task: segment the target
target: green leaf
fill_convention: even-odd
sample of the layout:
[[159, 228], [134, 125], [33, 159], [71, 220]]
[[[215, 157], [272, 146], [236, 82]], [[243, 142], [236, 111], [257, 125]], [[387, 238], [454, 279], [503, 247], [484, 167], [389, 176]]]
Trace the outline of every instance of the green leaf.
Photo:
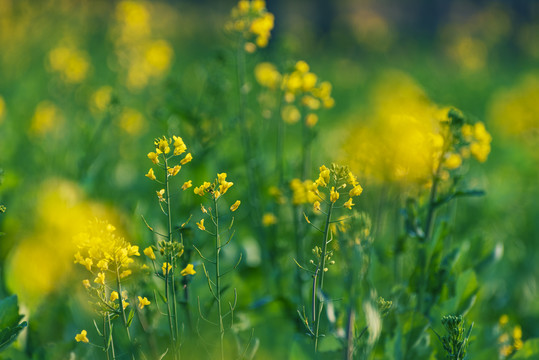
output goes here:
[[0, 351], [1, 351], [11, 344], [17, 337], [22, 330], [27, 326], [27, 322], [19, 323], [23, 316], [19, 315], [19, 310], [17, 302], [17, 296], [13, 295], [0, 301]]
[[339, 350], [343, 348], [343, 344], [337, 339], [333, 336], [325, 336], [327, 337], [323, 337], [319, 340], [318, 351], [323, 352], [330, 352]]
[[539, 338], [533, 338], [535, 339], [530, 339], [524, 342], [524, 343], [521, 349], [516, 352], [512, 359], [530, 359], [530, 360], [539, 358]]
[[131, 310], [128, 317], [127, 323], [127, 327], [131, 327], [130, 326], [133, 320], [135, 313], [134, 309], [131, 309]]
[[458, 305], [455, 311], [459, 314], [464, 316], [471, 307], [475, 301], [476, 295], [479, 289], [479, 286], [475, 272], [470, 268], [458, 277], [457, 281], [456, 290], [456, 296]]

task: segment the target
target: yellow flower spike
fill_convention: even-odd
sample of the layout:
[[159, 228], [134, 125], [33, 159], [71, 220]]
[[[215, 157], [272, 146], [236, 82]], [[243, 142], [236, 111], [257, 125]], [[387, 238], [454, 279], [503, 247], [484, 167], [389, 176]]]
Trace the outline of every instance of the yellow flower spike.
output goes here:
[[110, 295], [110, 301], [114, 302], [115, 301], [119, 299], [119, 295], [117, 291], [112, 291]]
[[162, 138], [157, 140], [155, 144], [156, 145], [158, 150], [163, 153], [167, 155], [170, 151], [169, 143], [165, 137]]
[[83, 286], [87, 289], [91, 287], [90, 281], [87, 279], [86, 279], [82, 281]]
[[152, 303], [145, 297], [138, 296], [139, 307], [141, 310], [146, 306], [150, 305]]
[[156, 176], [155, 176], [153, 168], [150, 168], [147, 174], [144, 175], [149, 178], [151, 180], [156, 180]]
[[191, 180], [184, 182], [184, 183], [181, 188], [183, 189], [181, 190], [185, 190], [191, 187], [192, 187], [192, 180]]
[[189, 275], [193, 275], [196, 274], [196, 270], [195, 272], [193, 264], [188, 264], [181, 272], [180, 274], [183, 276]]
[[162, 267], [163, 275], [165, 275], [172, 269], [172, 265], [167, 262], [165, 262]]
[[160, 202], [164, 202], [165, 200], [163, 196], [165, 193], [165, 189], [161, 189], [160, 191], [156, 191], [158, 198]]
[[152, 247], [148, 247], [144, 249], [143, 253], [152, 260], [156, 260], [156, 256], [155, 255]]
[[452, 153], [446, 158], [444, 164], [447, 169], [452, 170], [459, 168], [462, 164], [462, 159], [460, 155]]
[[170, 176], [176, 176], [179, 172], [181, 170], [181, 166], [180, 165], [176, 165], [174, 168], [170, 168], [169, 166], [168, 171], [168, 172]]
[[315, 201], [313, 204], [313, 209], [316, 211], [321, 211], [321, 205], [319, 201]]
[[335, 191], [334, 187], [332, 187], [330, 193], [330, 201], [334, 203], [335, 202], [339, 199], [339, 192], [337, 191]]
[[147, 156], [154, 164], [158, 164], [159, 163], [158, 154], [155, 152], [151, 152], [147, 154]]
[[100, 272], [94, 280], [94, 284], [95, 283], [102, 285], [105, 285], [105, 273], [101, 272]]
[[354, 188], [357, 184], [357, 180], [356, 175], [355, 177], [351, 171], [349, 172], [348, 173], [347, 180]]
[[355, 187], [350, 190], [349, 195], [351, 197], [360, 196], [363, 191], [363, 187], [362, 189], [361, 185], [356, 185]]
[[351, 198], [342, 205], [350, 210], [353, 208], [351, 207], [355, 205], [355, 203], [354, 205], [352, 201], [353, 199]]
[[237, 210], [241, 203], [240, 199], [239, 201], [238, 199], [230, 208], [231, 211], [234, 212]]
[[175, 148], [174, 151], [174, 155], [180, 155], [184, 153], [187, 149], [187, 148], [181, 137], [179, 137], [173, 136], [174, 142], [173, 144]]
[[89, 343], [89, 339], [87, 337], [87, 332], [86, 330], [82, 330], [80, 334], [78, 334], [75, 336], [75, 340], [78, 342], [82, 342]]
[[205, 229], [206, 231], [204, 224], [204, 219], [202, 219], [197, 223], [196, 224], [200, 230], [204, 231]]
[[181, 165], [184, 165], [190, 162], [190, 160], [191, 162], [193, 158], [191, 154], [192, 153], [189, 153], [180, 161]]

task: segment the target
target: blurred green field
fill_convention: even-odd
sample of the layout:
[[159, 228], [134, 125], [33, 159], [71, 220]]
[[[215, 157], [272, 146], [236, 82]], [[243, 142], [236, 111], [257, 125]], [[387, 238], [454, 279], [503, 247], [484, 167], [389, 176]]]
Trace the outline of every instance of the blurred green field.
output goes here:
[[[234, 217], [234, 238], [221, 254], [225, 268], [233, 267], [241, 253], [242, 261], [224, 280], [225, 307], [237, 296], [234, 327], [226, 332], [227, 358], [248, 358], [252, 350], [256, 359], [346, 358], [347, 324], [352, 308], [356, 317], [356, 337], [363, 328], [369, 329], [357, 342], [352, 359], [441, 359], [446, 355], [435, 333], [443, 334], [442, 316], [463, 314], [468, 328], [473, 321], [467, 359], [539, 359], [539, 153], [539, 6], [532, 1], [352, 1], [268, 1], [267, 10], [276, 16], [270, 38], [244, 40], [230, 16], [235, 1], [152, 1], [0, 0], [0, 205], [0, 299], [18, 296], [19, 310], [28, 324], [9, 347], [0, 349], [0, 359], [83, 359], [106, 358], [100, 348], [74, 341], [83, 328], [92, 342], [99, 338], [93, 321], [96, 317], [81, 281], [89, 276], [82, 265], [74, 264], [75, 238], [94, 219], [109, 221], [128, 242], [141, 248], [131, 276], [125, 280], [134, 309], [136, 294], [148, 297], [153, 304], [138, 311], [132, 327], [140, 359], [157, 359], [169, 346], [167, 320], [155, 306], [163, 283], [141, 267], [152, 263], [141, 251], [157, 241], [145, 222], [159, 231], [166, 231], [166, 221], [155, 194], [161, 188], [144, 176], [152, 165], [147, 153], [155, 151], [154, 138], [181, 136], [193, 158], [174, 180], [173, 227], [181, 229], [185, 248], [181, 265], [193, 264], [197, 274], [178, 278], [178, 291], [188, 285], [190, 299], [181, 305], [182, 358], [217, 359], [217, 329], [201, 320], [201, 313], [217, 316], [197, 249], [212, 254], [212, 240], [195, 225], [204, 216], [193, 188], [225, 171], [234, 184], [223, 198], [224, 209], [241, 200]], [[304, 220], [323, 225], [310, 206], [296, 200], [292, 179], [317, 180], [320, 165], [347, 164], [364, 190], [353, 208], [369, 216], [373, 228], [366, 230], [363, 214], [350, 220], [340, 208], [348, 228], [332, 228], [335, 266], [327, 273], [324, 291], [323, 338], [316, 356], [297, 312], [310, 304], [311, 277], [300, 273], [294, 261], [307, 263], [318, 235]], [[433, 175], [422, 159], [432, 151], [425, 143], [432, 116], [446, 116], [450, 106], [460, 110], [470, 122], [483, 122], [492, 139], [487, 161], [466, 161], [455, 172], [447, 171], [447, 182], [458, 178], [459, 189], [485, 191], [483, 196], [458, 197], [437, 209], [432, 242], [424, 246], [409, 232], [411, 219], [423, 227]], [[332, 95], [309, 98], [319, 105], [300, 104], [299, 94], [288, 105], [283, 84], [298, 70], [297, 61], [306, 61], [321, 90], [325, 80]], [[117, 321], [117, 358], [129, 358], [127, 342]], [[388, 314], [373, 309], [379, 296], [394, 303]], [[421, 270], [421, 251], [432, 252], [432, 261]], [[257, 67], [261, 63], [273, 63], [277, 73]], [[179, 187], [190, 179], [194, 187], [183, 192]], [[420, 300], [422, 288], [434, 297]], [[0, 310], [0, 333], [4, 315]]]

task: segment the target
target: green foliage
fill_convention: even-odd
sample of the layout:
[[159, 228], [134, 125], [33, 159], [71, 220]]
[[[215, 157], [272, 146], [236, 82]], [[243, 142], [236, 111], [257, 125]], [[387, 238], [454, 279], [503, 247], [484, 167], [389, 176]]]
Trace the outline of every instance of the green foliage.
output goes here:
[[13, 295], [0, 301], [0, 351], [6, 349], [10, 344], [14, 342], [19, 334], [27, 325], [26, 321], [20, 321], [24, 316], [19, 314], [19, 309], [16, 295]]

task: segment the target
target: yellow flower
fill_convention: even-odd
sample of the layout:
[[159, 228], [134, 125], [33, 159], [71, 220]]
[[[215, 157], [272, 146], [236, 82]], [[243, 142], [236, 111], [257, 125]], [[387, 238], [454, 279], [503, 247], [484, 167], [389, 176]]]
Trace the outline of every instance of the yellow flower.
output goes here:
[[145, 307], [143, 306], [147, 306], [151, 304], [151, 302], [145, 297], [138, 296], [139, 303], [139, 307], [141, 310]]
[[165, 193], [165, 189], [161, 189], [160, 191], [156, 191], [159, 201], [164, 202], [165, 200], [163, 196]]
[[168, 154], [170, 151], [169, 143], [167, 139], [164, 137], [160, 139], [155, 140], [155, 144], [157, 148], [161, 153]]
[[508, 315], [504, 314], [500, 317], [499, 321], [499, 325], [502, 326], [506, 325], [509, 321], [509, 319]]
[[184, 165], [190, 162], [193, 158], [191, 154], [192, 153], [188, 153], [180, 162], [183, 166]]
[[110, 301], [114, 302], [114, 301], [118, 300], [119, 296], [118, 292], [116, 291], [112, 291], [110, 295]]
[[[235, 183], [231, 182], [224, 181], [220, 184], [219, 191], [222, 194], [226, 193], [226, 191]], [[216, 197], [218, 197], [217, 195]]]
[[155, 255], [152, 247], [146, 247], [148, 248], [144, 249], [143, 253], [152, 260], [156, 260], [156, 256]]
[[108, 268], [108, 261], [104, 259], [100, 260], [97, 264], [97, 266], [100, 270], [104, 271], [102, 270], [107, 270]]
[[353, 208], [351, 207], [355, 205], [354, 203], [353, 205], [352, 198], [351, 198], [343, 204], [343, 206], [351, 210]]
[[271, 213], [266, 213], [263, 215], [262, 222], [263, 226], [269, 226], [273, 225], [277, 223], [277, 219], [275, 215]]
[[363, 190], [363, 189], [360, 184], [355, 186], [350, 190], [349, 195], [351, 197], [362, 195], [361, 194]]
[[276, 89], [281, 80], [281, 75], [273, 64], [267, 62], [263, 62], [256, 65], [255, 70], [255, 77], [258, 83], [263, 86], [267, 87], [271, 89]]
[[162, 267], [163, 275], [165, 275], [172, 269], [172, 265], [167, 262], [165, 262]]
[[180, 155], [185, 152], [187, 148], [181, 137], [179, 137], [173, 136], [174, 142], [174, 144], [173, 144], [175, 148], [174, 151], [174, 155]]
[[88, 289], [88, 287], [89, 289], [91, 285], [88, 279], [86, 279], [82, 281], [82, 283], [84, 286], [84, 287]]
[[287, 105], [282, 108], [281, 112], [281, 116], [284, 122], [291, 124], [297, 123], [300, 119], [301, 118], [301, 114], [299, 110], [293, 105]]
[[312, 114], [308, 114], [305, 119], [305, 122], [307, 126], [312, 128], [313, 127], [317, 124], [318, 120], [318, 116], [316, 114], [310, 113]]
[[231, 211], [233, 212], [237, 210], [241, 203], [240, 199], [239, 201], [238, 199], [230, 208]]
[[194, 189], [194, 193], [200, 196], [203, 196], [205, 192], [205, 188], [202, 186], [198, 186], [200, 187], [195, 187]]
[[83, 342], [88, 343], [89, 341], [89, 339], [87, 337], [87, 332], [86, 330], [82, 330], [80, 334], [78, 334], [75, 336], [75, 340], [78, 342]]
[[522, 330], [520, 326], [518, 325], [514, 327], [513, 332], [513, 338], [516, 339], [521, 339], [522, 337]]
[[124, 270], [123, 272], [119, 274], [120, 279], [122, 279], [130, 275], [133, 272], [130, 270]]
[[204, 223], [204, 219], [201, 219], [200, 222], [196, 223], [196, 224], [200, 230], [204, 231], [205, 229]]
[[147, 156], [154, 164], [158, 164], [159, 163], [158, 154], [155, 152], [151, 152], [147, 154]]
[[309, 67], [309, 66], [305, 61], [301, 60], [295, 64], [295, 68], [298, 72], [303, 73], [303, 74], [308, 72], [310, 68]]
[[145, 176], [152, 180], [156, 180], [156, 179], [153, 168], [150, 168], [148, 172]]
[[102, 272], [100, 272], [94, 280], [94, 283], [101, 284], [101, 285], [105, 285], [105, 274]]
[[315, 201], [313, 204], [313, 209], [316, 211], [321, 211], [321, 206], [319, 201]]
[[317, 81], [317, 76], [313, 73], [312, 73], [309, 72], [304, 74], [302, 79], [303, 81], [302, 87], [303, 91], [308, 91], [312, 90], [315, 86]]
[[332, 187], [330, 193], [330, 201], [334, 203], [335, 202], [339, 199], [339, 192], [334, 190], [334, 187]]
[[196, 274], [196, 270], [195, 272], [193, 264], [189, 264], [181, 271], [181, 275], [184, 276], [188, 275], [192, 275]]
[[461, 156], [457, 154], [451, 153], [445, 160], [445, 167], [450, 170], [456, 169], [461, 166], [462, 162], [462, 160]]
[[122, 300], [122, 305], [124, 310], [127, 306], [131, 305], [126, 301], [126, 300]]
[[176, 176], [179, 172], [181, 170], [181, 166], [180, 165], [176, 165], [174, 168], [170, 168], [169, 166], [168, 171], [168, 172], [170, 176]]
[[192, 187], [192, 180], [191, 180], [184, 182], [184, 183], [181, 188], [183, 189], [181, 190], [185, 190], [191, 187]]

